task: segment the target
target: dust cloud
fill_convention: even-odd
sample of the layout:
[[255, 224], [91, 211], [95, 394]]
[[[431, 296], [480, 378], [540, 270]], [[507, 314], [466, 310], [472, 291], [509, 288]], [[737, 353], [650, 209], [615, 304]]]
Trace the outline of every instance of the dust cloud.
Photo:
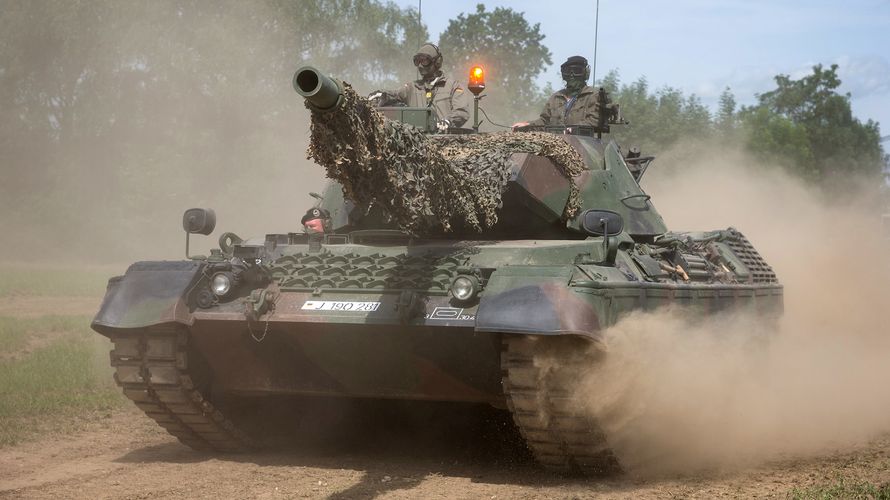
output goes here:
[[[323, 187], [324, 172], [305, 158], [309, 128], [308, 113], [291, 86], [292, 71], [305, 62], [291, 20], [278, 15], [268, 4], [233, 2], [183, 4], [99, 1], [84, 9], [78, 4], [23, 2], [9, 5], [0, 18], [0, 108], [7, 111], [0, 120], [0, 261], [72, 264], [113, 263], [122, 267], [136, 259], [183, 259], [185, 249], [181, 220], [183, 210], [193, 207], [215, 208], [218, 222], [214, 236], [192, 236], [192, 254], [203, 253], [216, 246], [217, 236], [228, 230], [245, 237], [300, 230], [299, 217], [316, 202], [307, 194]], [[329, 62], [317, 57], [312, 62], [323, 68]]]
[[607, 331], [608, 357], [584, 379], [581, 397], [603, 427], [625, 468], [641, 476], [725, 470], [766, 461], [854, 447], [890, 430], [890, 331], [887, 320], [890, 306], [890, 252], [880, 239], [880, 218], [865, 194], [857, 203], [841, 205], [774, 168], [758, 167], [751, 158], [721, 149], [690, 157], [668, 155], [643, 182], [672, 230], [712, 230], [734, 226], [743, 232], [775, 270], [785, 288], [785, 315], [772, 330], [759, 318], [725, 315], [692, 321], [681, 310], [669, 309], [654, 313], [631, 315]]

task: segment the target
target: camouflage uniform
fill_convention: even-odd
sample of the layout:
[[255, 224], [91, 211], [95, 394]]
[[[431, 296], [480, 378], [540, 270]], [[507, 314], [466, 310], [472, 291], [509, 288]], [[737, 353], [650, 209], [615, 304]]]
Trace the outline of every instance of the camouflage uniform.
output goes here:
[[599, 109], [596, 101], [598, 89], [590, 86], [584, 86], [573, 100], [565, 89], [559, 91], [552, 95], [545, 105], [539, 119], [529, 122], [529, 125], [583, 125], [596, 126], [599, 118]]
[[438, 118], [448, 120], [455, 127], [460, 127], [468, 121], [471, 98], [469, 94], [460, 84], [449, 77], [446, 77], [440, 73], [441, 78], [437, 81], [435, 87], [431, 86], [432, 81], [427, 81], [422, 79], [407, 83], [397, 91], [391, 93], [407, 106], [418, 107], [426, 107], [431, 97], [433, 107], [436, 111]]

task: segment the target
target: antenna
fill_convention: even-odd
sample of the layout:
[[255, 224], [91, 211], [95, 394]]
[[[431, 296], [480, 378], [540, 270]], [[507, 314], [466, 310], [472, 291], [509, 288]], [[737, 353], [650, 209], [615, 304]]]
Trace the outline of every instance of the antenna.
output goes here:
[[597, 0], [596, 3], [595, 29], [595, 43], [594, 47], [593, 68], [593, 77], [591, 82], [592, 86], [596, 84], [596, 70], [597, 54], [598, 32], [598, 20], [599, 4], [599, 0]]
[[[418, 0], [418, 23], [419, 21], [418, 32], [420, 33], [421, 30], [423, 25], [422, 24], [422, 0]], [[419, 40], [417, 45], [418, 49], [422, 44], [424, 40]]]

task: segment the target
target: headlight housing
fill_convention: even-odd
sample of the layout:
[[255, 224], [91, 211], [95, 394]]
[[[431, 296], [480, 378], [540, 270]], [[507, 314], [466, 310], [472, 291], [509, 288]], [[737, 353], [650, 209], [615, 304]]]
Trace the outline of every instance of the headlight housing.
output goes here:
[[211, 277], [210, 284], [210, 288], [214, 295], [218, 297], [223, 297], [231, 291], [232, 285], [232, 278], [228, 273], [222, 272], [218, 272]]
[[453, 280], [450, 289], [452, 296], [459, 301], [466, 301], [470, 300], [476, 296], [479, 290], [479, 283], [476, 277], [468, 275], [460, 275]]

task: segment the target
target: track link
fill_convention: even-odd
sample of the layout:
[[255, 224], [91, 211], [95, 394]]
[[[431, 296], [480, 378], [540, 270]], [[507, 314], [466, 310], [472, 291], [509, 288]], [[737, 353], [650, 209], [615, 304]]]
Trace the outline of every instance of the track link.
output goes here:
[[112, 337], [114, 347], [110, 354], [116, 383], [123, 389], [123, 393], [151, 418], [185, 445], [197, 450], [229, 452], [241, 452], [256, 448], [256, 443], [240, 431], [205, 398], [193, 378], [200, 379], [201, 375], [190, 369], [188, 347], [188, 330], [179, 326], [158, 326]]
[[574, 393], [577, 381], [594, 360], [588, 352], [587, 342], [582, 339], [559, 337], [546, 337], [503, 335], [501, 362], [503, 389], [514, 420], [538, 462], [548, 469], [561, 474], [599, 476], [617, 473], [620, 469], [619, 463], [610, 449], [604, 434], [592, 419], [581, 410]]

